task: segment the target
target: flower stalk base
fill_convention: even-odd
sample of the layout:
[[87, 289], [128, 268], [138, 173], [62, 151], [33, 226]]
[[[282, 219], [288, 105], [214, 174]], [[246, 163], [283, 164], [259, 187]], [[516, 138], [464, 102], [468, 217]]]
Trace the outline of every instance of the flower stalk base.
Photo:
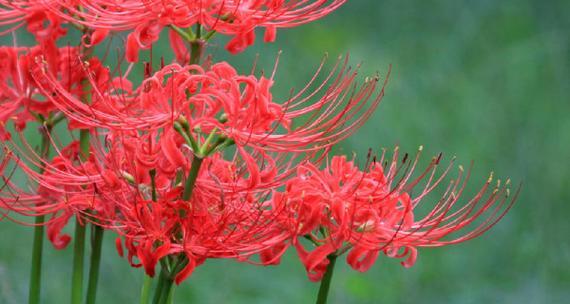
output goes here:
[[321, 282], [316, 303], [317, 304], [326, 304], [327, 302], [330, 286], [334, 272], [334, 269], [337, 257], [337, 256], [333, 254], [328, 256], [329, 263], [327, 267], [326, 272]]

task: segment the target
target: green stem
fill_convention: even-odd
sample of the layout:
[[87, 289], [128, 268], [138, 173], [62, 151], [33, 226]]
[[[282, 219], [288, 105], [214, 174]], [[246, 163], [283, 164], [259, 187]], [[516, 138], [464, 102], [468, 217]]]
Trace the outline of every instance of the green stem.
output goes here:
[[43, 225], [45, 218], [44, 214], [35, 218], [35, 223], [33, 244], [33, 248], [31, 269], [29, 291], [29, 304], [38, 304], [40, 299], [41, 289], [41, 271], [42, 259], [43, 245], [44, 227]]
[[185, 128], [181, 123], [177, 122], [175, 122], [173, 126], [176, 131], [184, 138], [186, 142], [192, 149], [195, 153], [199, 153], [200, 152], [200, 148], [198, 144], [193, 138], [190, 133], [188, 128]]
[[333, 278], [334, 269], [337, 257], [337, 256], [333, 254], [328, 256], [329, 262], [323, 279], [322, 279], [318, 294], [318, 298], [317, 299], [316, 304], [326, 304], [329, 292], [332, 276]]
[[[156, 304], [164, 304], [169, 303], [169, 299], [173, 297], [171, 293], [174, 278], [184, 264], [185, 257], [177, 262], [169, 272], [163, 264], [160, 276], [160, 280], [158, 284], [153, 303]], [[203, 158], [196, 156], [195, 155], [191, 165], [191, 168], [185, 183], [184, 191], [182, 196], [183, 200], [188, 201], [192, 194], [200, 168], [203, 162]]]
[[168, 304], [172, 304], [173, 302], [175, 289], [176, 285], [172, 285], [171, 289], [168, 296], [167, 301], [166, 303]]
[[[44, 227], [45, 215], [40, 215], [35, 218], [35, 223], [33, 245], [32, 259], [30, 276], [29, 291], [29, 304], [39, 304], [41, 293], [41, 273], [43, 249]], [[51, 131], [51, 126], [44, 124], [42, 138], [40, 151], [42, 159], [48, 157], [50, 148], [49, 134]], [[41, 174], [44, 170], [43, 164], [39, 170]]]
[[159, 278], [153, 299], [153, 304], [159, 304], [163, 291], [163, 289], [167, 275], [164, 268], [163, 268], [160, 273]]
[[169, 300], [172, 296], [171, 293], [173, 285], [173, 279], [174, 278], [166, 277], [161, 295], [160, 304], [167, 304]]
[[[76, 216], [75, 238], [74, 245], [73, 271], [72, 276], [72, 293], [71, 304], [78, 304], [82, 303], [83, 289], [84, 255], [86, 226], [82, 225], [79, 219], [79, 213]], [[86, 161], [89, 157], [90, 134], [88, 129], [80, 130], [80, 157], [82, 161]]]
[[88, 129], [84, 129], [80, 130], [80, 157], [82, 161], [84, 161], [88, 160], [89, 156], [90, 144], [90, 134]]
[[200, 60], [202, 55], [204, 43], [205, 43], [204, 40], [197, 38], [199, 39], [195, 39], [190, 42], [191, 50], [191, 56], [189, 64], [200, 64]]
[[79, 304], [82, 302], [83, 284], [83, 274], [84, 254], [85, 232], [85, 226], [81, 224], [77, 218], [76, 221], [75, 233], [74, 248], [73, 267], [72, 280], [72, 287], [71, 304]]
[[95, 304], [100, 266], [102, 245], [104, 231], [102, 227], [96, 225], [92, 225], [92, 230], [91, 249], [92, 247], [90, 262], [89, 274], [86, 304]]
[[149, 173], [151, 180], [151, 194], [152, 200], [153, 202], [157, 202], [158, 196], [156, 189], [156, 171], [155, 169], [151, 169]]
[[194, 188], [199, 171], [201, 166], [203, 162], [203, 158], [197, 157], [195, 155], [191, 165], [191, 169], [187, 178], [182, 198], [184, 199], [182, 200], [188, 201], [190, 198]]
[[[79, 304], [82, 302], [83, 294], [83, 284], [85, 240], [86, 226], [83, 225], [80, 220], [80, 213], [75, 214], [76, 220], [74, 246], [73, 268], [72, 277], [71, 304]], [[80, 161], [86, 161], [89, 159], [90, 149], [90, 134], [89, 129], [82, 129], [80, 132], [80, 137], [79, 141], [80, 147]], [[83, 88], [83, 95], [81, 98], [84, 104], [91, 104], [91, 86], [88, 79], [86, 78], [82, 80]], [[91, 56], [94, 49], [90, 47], [82, 47], [80, 52], [84, 60], [88, 60]], [[88, 34], [89, 30], [85, 28], [83, 32], [84, 35]]]
[[200, 39], [202, 35], [201, 36], [202, 31], [202, 27], [200, 23], [196, 24], [196, 38], [199, 39]]
[[174, 25], [170, 25], [171, 29], [172, 29], [180, 35], [184, 40], [189, 41], [193, 40], [194, 39], [194, 35], [192, 32], [188, 31], [185, 30]]
[[141, 295], [140, 304], [148, 304], [150, 295], [150, 288], [152, 284], [152, 278], [145, 274], [144, 277], [143, 286], [141, 291]]
[[203, 39], [207, 41], [217, 32], [214, 30], [212, 30], [206, 34]]
[[[216, 128], [214, 128], [210, 133], [204, 142], [201, 148], [200, 147], [199, 155], [208, 156], [207, 152], [214, 148], [218, 145], [222, 143], [220, 142], [216, 142], [216, 145], [212, 146], [212, 142], [216, 136], [217, 134], [218, 129]], [[218, 138], [218, 140], [221, 140], [221, 138]]]

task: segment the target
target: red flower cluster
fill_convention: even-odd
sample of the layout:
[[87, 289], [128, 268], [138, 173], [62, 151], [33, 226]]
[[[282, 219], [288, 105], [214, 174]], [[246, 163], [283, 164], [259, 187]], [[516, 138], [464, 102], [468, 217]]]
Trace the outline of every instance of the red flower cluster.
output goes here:
[[[47, 235], [56, 248], [65, 248], [71, 237], [60, 232], [74, 214], [82, 222], [87, 222], [118, 232], [123, 238], [132, 266], [144, 266], [149, 275], [154, 275], [155, 264], [165, 256], [185, 256], [176, 277], [178, 283], [190, 274], [195, 266], [210, 258], [237, 258], [243, 261], [287, 241], [289, 233], [277, 225], [283, 211], [271, 204], [272, 192], [281, 187], [292, 177], [294, 163], [322, 160], [331, 146], [349, 135], [364, 122], [380, 102], [383, 92], [378, 86], [378, 76], [358, 85], [355, 72], [340, 59], [330, 73], [323, 73], [323, 62], [306, 86], [282, 102], [275, 102], [271, 92], [275, 72], [270, 77], [239, 74], [226, 62], [209, 65], [167, 65], [152, 74], [148, 63], [146, 78], [136, 88], [126, 75], [114, 76], [94, 57], [82, 62], [79, 54], [81, 47], [59, 49], [59, 70], [53, 68], [43, 52], [30, 52], [34, 63], [26, 65], [26, 79], [34, 86], [25, 93], [41, 99], [47, 110], [39, 112], [26, 104], [8, 102], [13, 108], [1, 117], [16, 124], [23, 120], [12, 112], [28, 113], [26, 122], [40, 119], [45, 137], [56, 156], [51, 158], [34, 150], [24, 141], [23, 147], [12, 141], [6, 142], [7, 159], [27, 175], [30, 182], [37, 185], [35, 191], [26, 191], [8, 180], [0, 197], [5, 210], [31, 216], [50, 216]], [[67, 120], [69, 131], [86, 130], [91, 134], [88, 151], [84, 151], [81, 140], [73, 139], [66, 144], [48, 132], [62, 119]], [[7, 74], [16, 76], [5, 80], [7, 93], [18, 78], [15, 71]], [[23, 140], [23, 125], [18, 133]], [[323, 78], [323, 83], [316, 83], [316, 78]], [[13, 54], [15, 48], [6, 48]], [[87, 103], [86, 90], [90, 92]]]
[[[327, 257], [348, 252], [347, 263], [356, 270], [363, 272], [369, 269], [382, 252], [388, 257], [407, 258], [401, 264], [408, 268], [414, 264], [417, 256], [417, 247], [434, 247], [466, 241], [483, 233], [503, 217], [515, 201], [507, 201], [509, 180], [501, 187], [500, 180], [490, 193], [491, 176], [478, 194], [464, 205], [456, 206], [467, 182], [469, 174], [462, 181], [464, 173], [461, 166], [458, 176], [450, 182], [435, 206], [431, 207], [424, 217], [419, 218], [416, 209], [420, 209], [420, 203], [443, 182], [451, 167], [447, 167], [440, 176], [435, 175], [441, 158], [434, 158], [426, 170], [417, 177], [412, 177], [420, 155], [411, 163], [406, 155], [400, 163], [397, 148], [392, 159], [385, 161], [383, 155], [379, 161], [373, 160], [363, 172], [344, 156], [335, 156], [323, 171], [308, 162], [297, 169], [297, 176], [288, 182], [285, 193], [274, 193], [273, 202], [276, 209], [284, 210], [279, 217], [280, 224], [289, 231], [289, 240], [296, 247], [299, 257], [304, 264], [311, 280], [319, 281], [323, 276], [329, 262]], [[422, 189], [413, 197], [410, 193], [422, 182]], [[309, 239], [308, 245], [316, 249], [308, 251], [301, 239]], [[483, 216], [485, 220], [477, 224], [477, 219]], [[474, 228], [464, 230], [475, 222]], [[288, 245], [283, 243], [278, 248]]]
[[[400, 160], [396, 149], [392, 159], [370, 158], [362, 170], [343, 156], [327, 157], [332, 146], [349, 136], [367, 120], [385, 94], [377, 76], [358, 84], [356, 74], [341, 57], [330, 72], [324, 72], [323, 62], [307, 85], [282, 101], [272, 95], [277, 65], [271, 75], [241, 75], [227, 62], [199, 64], [204, 46], [215, 31], [233, 37], [226, 48], [235, 54], [253, 43], [257, 26], [266, 28], [265, 41], [274, 41], [276, 27], [291, 27], [318, 19], [343, 4], [345, 0], [261, 1], [238, 0], [170, 1], [0, 1], [0, 25], [13, 30], [25, 25], [39, 43], [34, 47], [0, 47], [0, 138], [2, 142], [0, 207], [5, 217], [16, 220], [10, 212], [32, 217], [47, 217], [48, 237], [56, 248], [64, 248], [72, 238], [61, 231], [73, 216], [81, 226], [87, 223], [118, 233], [117, 250], [135, 267], [143, 266], [147, 274], [154, 277], [157, 262], [179, 284], [208, 258], [230, 258], [266, 265], [277, 264], [288, 247], [294, 246], [312, 281], [322, 279], [331, 258], [348, 252], [347, 263], [360, 272], [369, 269], [380, 254], [404, 259], [404, 267], [415, 263], [418, 247], [434, 247], [465, 241], [483, 233], [505, 215], [514, 200], [508, 202], [508, 183], [491, 188], [491, 177], [477, 195], [462, 206], [458, 204], [469, 175], [461, 169], [423, 218], [416, 211], [451, 171], [451, 165], [437, 175], [440, 157], [434, 158], [426, 170], [414, 176], [419, 157]], [[143, 62], [145, 74], [139, 85], [131, 72], [141, 50], [148, 49], [156, 42], [164, 27], [170, 27], [171, 46], [178, 62], [158, 67]], [[130, 31], [125, 43], [125, 59], [131, 62], [125, 72], [105, 66], [106, 56], [98, 58], [94, 49], [113, 31]], [[56, 41], [68, 33], [64, 25], [72, 25], [83, 33], [83, 41], [76, 46], [56, 47]], [[25, 127], [37, 124], [43, 142], [39, 149], [26, 140]], [[22, 173], [28, 178], [26, 187], [14, 177]]]
[[[83, 0], [63, 1], [57, 0], [11, 1], [0, 1], [5, 8], [0, 11], [0, 24], [21, 24], [22, 20], [37, 19], [41, 14], [46, 20], [54, 21], [53, 16], [58, 16], [57, 21], [64, 20], [91, 30], [90, 44], [98, 44], [112, 31], [132, 31], [127, 40], [127, 59], [132, 62], [137, 61], [139, 49], [148, 49], [158, 38], [163, 27], [171, 27], [177, 30], [189, 28], [198, 24], [206, 31], [219, 33], [233, 37], [225, 48], [232, 53], [239, 53], [255, 42], [255, 28], [265, 28], [264, 42], [274, 42], [277, 28], [293, 27], [314, 21], [328, 14], [344, 4], [347, 0], [208, 0], [192, 1], [158, 0], [144, 1], [134, 0], [120, 1], [98, 0]], [[173, 41], [180, 42], [175, 35]], [[50, 13], [43, 13], [46, 9]]]

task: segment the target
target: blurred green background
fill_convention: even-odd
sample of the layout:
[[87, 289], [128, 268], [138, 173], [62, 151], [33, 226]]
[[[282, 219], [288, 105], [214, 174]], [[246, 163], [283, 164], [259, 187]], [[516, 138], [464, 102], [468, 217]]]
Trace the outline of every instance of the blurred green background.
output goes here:
[[[362, 77], [379, 71], [383, 76], [391, 63], [393, 68], [385, 98], [376, 113], [357, 134], [342, 144], [337, 151], [350, 154], [354, 152], [364, 158], [369, 149], [390, 148], [398, 144], [404, 151], [415, 152], [419, 145], [425, 145], [426, 157], [443, 151], [446, 156], [457, 155], [460, 163], [475, 161], [474, 176], [471, 181], [472, 191], [480, 186], [491, 169], [500, 177], [511, 177], [514, 183], [524, 182], [522, 194], [512, 211], [486, 235], [468, 243], [436, 249], [421, 249], [416, 266], [405, 270], [396, 260], [380, 257], [374, 267], [365, 274], [355, 272], [344, 263], [339, 263], [333, 282], [329, 303], [567, 303], [570, 293], [570, 121], [570, 1], [487, 0], [475, 1], [400, 1], [354, 0], [324, 19], [301, 27], [279, 31], [277, 42], [269, 45], [260, 43], [237, 56], [226, 55], [223, 49], [224, 40], [214, 39], [210, 48], [216, 60], [228, 60], [246, 73], [258, 53], [261, 67], [270, 70], [278, 50], [283, 50], [277, 80], [276, 95], [286, 98], [291, 87], [299, 88], [307, 81], [326, 51], [334, 58], [339, 54], [350, 53], [351, 63], [362, 63]], [[192, 277], [177, 289], [175, 303], [312, 303], [319, 287], [307, 279], [301, 264], [291, 251], [279, 267], [259, 267], [228, 261], [209, 261], [197, 270]], [[0, 303], [26, 303], [32, 229], [4, 221], [0, 225]], [[118, 258], [113, 245], [113, 236], [107, 234], [100, 281], [99, 303], [137, 303], [143, 275], [140, 269], [131, 269], [126, 261]], [[43, 295], [44, 303], [68, 303], [72, 250], [56, 251], [46, 243]], [[12, 43], [4, 38], [3, 45]]]

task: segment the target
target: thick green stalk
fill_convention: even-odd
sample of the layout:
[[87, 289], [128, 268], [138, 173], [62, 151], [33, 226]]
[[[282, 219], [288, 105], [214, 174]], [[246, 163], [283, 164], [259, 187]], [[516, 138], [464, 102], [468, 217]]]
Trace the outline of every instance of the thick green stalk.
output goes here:
[[166, 270], [163, 268], [160, 273], [155, 292], [153, 299], [153, 304], [159, 304], [161, 299], [162, 293], [164, 292], [164, 288], [165, 282], [167, 278]]
[[190, 43], [191, 49], [191, 53], [190, 64], [200, 64], [200, 60], [202, 55], [203, 50], [204, 40], [197, 38], [199, 39], [192, 40]]
[[187, 178], [182, 198], [184, 199], [182, 200], [188, 201], [190, 198], [194, 188], [199, 171], [201, 166], [203, 162], [203, 158], [197, 157], [199, 156], [194, 156], [194, 158], [191, 165], [191, 169]]
[[172, 285], [172, 286], [167, 299], [166, 304], [172, 304], [173, 302], [174, 294], [176, 285]]
[[166, 277], [163, 288], [160, 301], [159, 303], [162, 304], [167, 304], [169, 303], [169, 299], [171, 299], [172, 295], [172, 290], [174, 279], [170, 277]]
[[90, 144], [90, 135], [89, 130], [85, 129], [81, 130], [80, 131], [80, 157], [82, 161], [84, 161], [88, 160], [89, 156]]
[[[41, 293], [41, 274], [43, 250], [44, 228], [45, 215], [35, 217], [35, 223], [33, 245], [32, 259], [30, 276], [29, 291], [29, 304], [39, 304]], [[43, 133], [42, 136], [41, 149], [40, 153], [42, 158], [49, 156], [50, 145], [49, 136], [51, 130], [51, 126], [44, 125]], [[44, 167], [42, 166], [39, 170], [39, 172], [44, 172]]]
[[100, 265], [101, 257], [102, 244], [104, 233], [104, 231], [102, 227], [95, 225], [91, 225], [92, 229], [91, 248], [92, 248], [90, 262], [89, 274], [86, 304], [95, 304], [96, 298]]
[[[76, 221], [74, 247], [73, 267], [72, 278], [72, 287], [71, 304], [79, 304], [82, 302], [83, 292], [83, 284], [84, 262], [85, 239], [86, 227], [82, 225], [77, 214], [76, 217]], [[80, 157], [83, 162], [89, 158], [89, 141], [90, 135], [89, 130], [80, 130]]]
[[44, 215], [35, 217], [35, 223], [33, 244], [33, 248], [31, 269], [29, 291], [29, 304], [38, 304], [40, 299], [41, 291], [41, 272], [42, 258], [43, 248], [44, 228], [43, 223], [45, 219]]
[[75, 233], [74, 248], [73, 267], [72, 280], [72, 285], [71, 304], [79, 304], [82, 302], [83, 288], [83, 276], [84, 268], [83, 270], [84, 258], [85, 230], [86, 230], [84, 225], [82, 225], [78, 218], [76, 221]]
[[331, 281], [333, 276], [334, 270], [335, 265], [337, 257], [337, 256], [333, 254], [328, 256], [329, 262], [329, 263], [327, 267], [326, 272], [321, 282], [316, 303], [317, 304], [326, 304], [330, 288]]
[[144, 277], [143, 286], [141, 292], [140, 304], [148, 304], [150, 296], [150, 288], [152, 284], [152, 278], [145, 274], [144, 273]]
[[[200, 155], [203, 149], [207, 149], [207, 145], [198, 149], [197, 145], [192, 143], [192, 138], [187, 134], [185, 129], [179, 124], [175, 124], [175, 128], [193, 147], [196, 153], [192, 162], [190, 171], [186, 180], [182, 197], [183, 200], [187, 201], [191, 198], [202, 163], [204, 155]], [[176, 266], [170, 272], [163, 266], [153, 301], [154, 304], [166, 304], [172, 301], [173, 294], [172, 285], [173, 287], [174, 278], [179, 270]], [[201, 25], [198, 24], [197, 27], [195, 39], [190, 40], [191, 52], [190, 64], [200, 64], [200, 60], [202, 55], [205, 41], [201, 39]], [[183, 262], [182, 260], [178, 262]], [[181, 258], [185, 259], [186, 257]]]
[[[86, 227], [82, 225], [78, 214], [76, 214], [76, 221], [74, 245], [74, 251], [72, 277], [72, 281], [71, 304], [78, 304], [82, 303], [83, 293], [84, 255], [85, 247], [85, 239]], [[89, 129], [81, 129], [79, 141], [80, 149], [80, 157], [81, 161], [86, 161], [89, 159], [90, 149], [90, 133]], [[83, 93], [82, 100], [84, 104], [91, 104], [91, 96], [90, 94], [91, 86], [88, 79], [83, 79]], [[84, 60], [88, 60], [91, 56], [94, 49], [89, 47], [80, 49]], [[88, 30], [84, 28], [84, 34], [88, 34]], [[93, 275], [98, 276], [98, 274], [94, 274]]]
[[[145, 273], [144, 275], [143, 286], [141, 292], [140, 304], [148, 304], [150, 296], [150, 288], [152, 284], [152, 278]], [[156, 169], [150, 169], [149, 173], [151, 180], [152, 201], [157, 203], [158, 197], [156, 186]], [[159, 296], [162, 286], [160, 285], [161, 281], [159, 281], [156, 292]], [[162, 272], [161, 275], [162, 277]]]
[[[179, 266], [184, 265], [184, 260], [179, 260], [176, 266], [170, 271], [167, 270], [163, 264], [161, 272], [153, 302], [155, 304], [166, 304], [172, 296], [171, 291], [174, 279], [178, 271], [180, 271]], [[183, 200], [188, 201], [192, 194], [200, 168], [203, 162], [203, 158], [195, 156], [193, 160], [191, 165], [191, 169], [186, 180], [184, 191], [182, 196]], [[185, 259], [186, 257], [181, 258]]]

